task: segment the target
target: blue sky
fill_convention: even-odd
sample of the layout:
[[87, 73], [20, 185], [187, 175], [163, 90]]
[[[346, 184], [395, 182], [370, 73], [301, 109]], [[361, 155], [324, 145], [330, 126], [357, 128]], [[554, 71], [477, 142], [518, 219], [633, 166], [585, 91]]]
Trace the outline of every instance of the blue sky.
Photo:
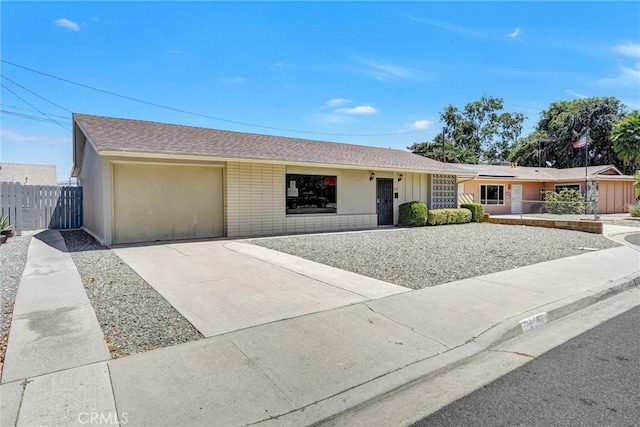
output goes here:
[[405, 149], [413, 143], [430, 140], [440, 131], [439, 114], [449, 104], [460, 107], [485, 95], [504, 98], [506, 110], [527, 115], [523, 136], [533, 130], [541, 111], [552, 102], [595, 96], [615, 96], [632, 109], [640, 109], [640, 2], [616, 2], [384, 2], [35, 2], [1, 1], [1, 91], [0, 160], [4, 162], [56, 164], [60, 181], [68, 178], [72, 165], [71, 112], [158, 121], [214, 128]]

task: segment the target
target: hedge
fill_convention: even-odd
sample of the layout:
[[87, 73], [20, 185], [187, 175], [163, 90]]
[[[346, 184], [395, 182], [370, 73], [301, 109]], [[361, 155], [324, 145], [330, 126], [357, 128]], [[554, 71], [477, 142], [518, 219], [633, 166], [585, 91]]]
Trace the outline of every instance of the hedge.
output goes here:
[[417, 201], [412, 201], [399, 205], [399, 225], [404, 226], [416, 227], [417, 226], [423, 226], [426, 224], [427, 216], [427, 207], [423, 202]]
[[456, 224], [467, 223], [471, 221], [472, 215], [470, 209], [460, 208], [455, 209], [433, 209], [428, 211], [427, 220], [427, 224], [430, 225]]
[[542, 208], [543, 208], [543, 213], [560, 214], [581, 214], [585, 213], [585, 206], [583, 197], [579, 191], [566, 188], [564, 188], [559, 192], [547, 192], [545, 196]]
[[465, 204], [461, 204], [461, 208], [467, 209], [471, 211], [472, 217], [471, 221], [476, 222], [481, 222], [484, 216], [484, 208], [482, 204], [478, 203], [463, 203]]

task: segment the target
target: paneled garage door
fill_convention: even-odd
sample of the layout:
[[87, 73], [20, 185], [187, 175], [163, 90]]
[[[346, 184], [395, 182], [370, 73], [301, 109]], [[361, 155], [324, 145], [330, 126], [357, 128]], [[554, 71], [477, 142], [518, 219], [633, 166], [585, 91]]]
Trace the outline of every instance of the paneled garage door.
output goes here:
[[114, 181], [114, 243], [126, 243], [195, 238], [224, 236], [223, 167], [205, 166], [133, 163], [115, 163], [113, 167]]

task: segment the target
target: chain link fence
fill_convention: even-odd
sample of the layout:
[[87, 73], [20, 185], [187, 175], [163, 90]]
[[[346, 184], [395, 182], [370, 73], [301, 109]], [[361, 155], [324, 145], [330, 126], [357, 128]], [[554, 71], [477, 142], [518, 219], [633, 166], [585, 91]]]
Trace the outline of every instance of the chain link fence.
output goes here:
[[[514, 215], [520, 215], [520, 217], [546, 218], [550, 219], [585, 220], [598, 220], [598, 202], [568, 201], [549, 200], [545, 201], [535, 200], [521, 200], [521, 206], [520, 213]], [[514, 209], [513, 203], [517, 203], [512, 200], [512, 212], [518, 211], [517, 204]]]

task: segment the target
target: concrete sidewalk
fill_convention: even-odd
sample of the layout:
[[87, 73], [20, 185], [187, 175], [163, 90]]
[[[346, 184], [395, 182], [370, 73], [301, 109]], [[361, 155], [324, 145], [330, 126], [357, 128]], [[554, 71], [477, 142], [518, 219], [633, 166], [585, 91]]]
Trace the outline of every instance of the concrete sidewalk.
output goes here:
[[90, 420], [131, 425], [310, 425], [416, 380], [455, 366], [475, 355], [537, 326], [554, 320], [616, 294], [628, 292], [636, 296], [640, 305], [640, 253], [637, 247], [626, 245], [433, 287], [394, 295], [252, 327], [168, 348], [38, 376], [30, 376], [28, 381], [17, 380], [0, 386], [2, 425], [66, 424], [86, 425]]
[[80, 276], [67, 250], [61, 234], [54, 230], [46, 230], [33, 236], [28, 249], [26, 265], [17, 291], [2, 377], [4, 383], [85, 365], [96, 362], [110, 360], [110, 355], [94, 311], [83, 287]]

